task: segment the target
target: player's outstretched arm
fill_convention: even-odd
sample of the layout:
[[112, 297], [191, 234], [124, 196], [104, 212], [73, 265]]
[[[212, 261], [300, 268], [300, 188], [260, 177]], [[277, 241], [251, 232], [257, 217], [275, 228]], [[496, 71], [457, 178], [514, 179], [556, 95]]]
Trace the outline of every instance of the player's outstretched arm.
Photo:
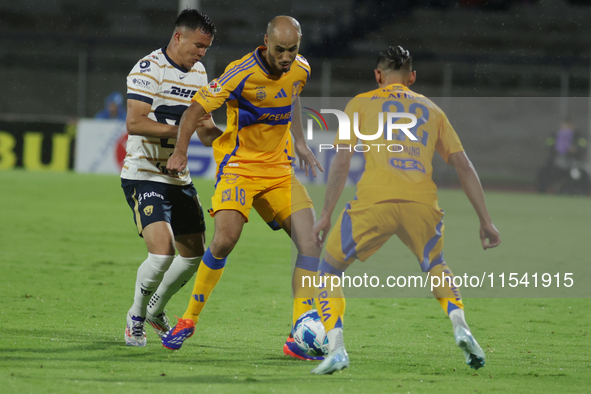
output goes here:
[[211, 147], [214, 140], [223, 134], [223, 130], [219, 129], [216, 125], [211, 115], [212, 114], [206, 114], [199, 122], [196, 129], [197, 134], [200, 140], [204, 146]]
[[350, 167], [351, 158], [354, 152], [344, 149], [337, 152], [329, 169], [324, 205], [319, 219], [314, 226], [313, 231], [313, 237], [319, 246], [323, 244], [331, 227], [331, 217], [335, 207], [341, 195], [347, 180]]
[[324, 170], [319, 162], [305, 141], [301, 117], [301, 106], [299, 96], [293, 105], [291, 130], [294, 140], [294, 145], [296, 153], [300, 163], [300, 169], [305, 170], [305, 175], [308, 176], [310, 168], [314, 177], [316, 177], [316, 166], [320, 171], [324, 172]]
[[167, 169], [172, 172], [180, 173], [186, 168], [187, 162], [187, 152], [191, 136], [195, 131], [201, 120], [206, 113], [203, 107], [197, 102], [193, 101], [191, 105], [184, 111], [178, 128], [177, 139], [174, 151], [168, 160], [167, 165]]
[[131, 99], [127, 99], [127, 109], [126, 126], [129, 135], [138, 135], [147, 137], [164, 138], [176, 138], [178, 129], [179, 126], [160, 123], [149, 118], [148, 116], [151, 110], [151, 105], [142, 101]]
[[451, 154], [448, 159], [448, 162], [453, 165], [457, 172], [464, 191], [478, 215], [480, 222], [480, 236], [482, 244], [484, 250], [498, 246], [501, 242], [500, 235], [498, 231], [492, 222], [485, 202], [484, 194], [477, 172], [464, 151]]

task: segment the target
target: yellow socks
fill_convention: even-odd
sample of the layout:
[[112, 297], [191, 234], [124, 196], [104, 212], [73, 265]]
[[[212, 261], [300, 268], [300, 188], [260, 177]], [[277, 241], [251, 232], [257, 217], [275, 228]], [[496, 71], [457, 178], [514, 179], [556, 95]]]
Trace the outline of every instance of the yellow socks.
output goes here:
[[311, 310], [314, 300], [315, 291], [314, 282], [319, 264], [320, 259], [315, 257], [306, 256], [298, 254], [295, 264], [295, 267], [292, 278], [292, 287], [294, 300], [292, 320], [292, 329], [299, 317], [303, 314]]
[[197, 272], [194, 286], [190, 301], [187, 309], [183, 316], [183, 319], [191, 319], [196, 323], [198, 322], [199, 316], [205, 305], [211, 293], [219, 281], [223, 273], [226, 261], [226, 257], [219, 259], [212, 255], [209, 249], [207, 249]]
[[437, 277], [441, 278], [443, 273], [443, 283], [433, 289], [433, 293], [435, 297], [439, 302], [442, 308], [448, 316], [454, 309], [464, 309], [464, 307], [459, 289], [455, 286], [454, 286], [452, 281], [454, 276], [448, 266], [444, 262], [435, 266], [429, 271], [430, 277]]
[[[323, 259], [318, 269], [319, 273], [320, 287], [318, 288], [317, 307], [323, 324], [327, 333], [334, 328], [342, 328], [346, 306], [345, 298], [340, 283], [341, 276], [344, 271], [339, 270], [333, 267]], [[339, 280], [332, 280], [331, 277], [338, 277]], [[339, 286], [332, 286], [337, 284], [338, 282]]]

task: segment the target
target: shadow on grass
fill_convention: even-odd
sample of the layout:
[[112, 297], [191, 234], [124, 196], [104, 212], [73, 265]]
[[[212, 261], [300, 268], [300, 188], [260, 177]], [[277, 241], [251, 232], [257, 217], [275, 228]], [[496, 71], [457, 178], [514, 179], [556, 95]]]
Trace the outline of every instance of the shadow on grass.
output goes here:
[[[254, 375], [236, 374], [214, 375], [211, 374], [191, 376], [144, 376], [136, 378], [130, 378], [129, 376], [108, 378], [44, 378], [41, 380], [53, 379], [60, 381], [104, 383], [108, 383], [115, 384], [121, 382], [136, 384], [165, 384], [169, 387], [174, 387], [180, 385], [241, 385], [260, 384], [261, 386], [274, 385], [294, 385], [308, 383], [310, 379], [331, 379], [331, 384], [348, 382], [351, 378], [349, 374], [343, 373], [338, 375], [326, 376], [318, 376], [307, 373], [300, 376], [295, 375], [279, 376], [276, 374], [258, 374]], [[356, 378], [357, 381], [370, 380], [375, 382], [375, 379], [367, 378]], [[37, 377], [28, 377], [27, 379], [35, 380]], [[382, 379], [387, 382], [390, 379]]]

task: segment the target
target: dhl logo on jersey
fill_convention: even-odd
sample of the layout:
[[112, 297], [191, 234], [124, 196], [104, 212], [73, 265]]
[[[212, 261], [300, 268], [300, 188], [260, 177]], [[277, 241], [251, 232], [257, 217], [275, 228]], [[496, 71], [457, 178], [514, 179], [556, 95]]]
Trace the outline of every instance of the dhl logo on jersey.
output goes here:
[[164, 93], [169, 93], [169, 94], [178, 96], [183, 97], [193, 97], [197, 92], [197, 90], [187, 89], [182, 88], [174, 86], [172, 86], [170, 91]]

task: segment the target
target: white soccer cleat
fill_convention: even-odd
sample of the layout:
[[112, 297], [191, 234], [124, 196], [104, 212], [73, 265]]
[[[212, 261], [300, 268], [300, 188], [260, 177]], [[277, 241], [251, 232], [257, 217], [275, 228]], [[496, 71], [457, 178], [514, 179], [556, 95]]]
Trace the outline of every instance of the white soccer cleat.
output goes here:
[[166, 317], [165, 311], [158, 315], [152, 315], [148, 310], [146, 320], [153, 328], [157, 335], [161, 338], [167, 332], [171, 329], [167, 316]]
[[320, 375], [323, 374], [331, 374], [336, 371], [340, 371], [348, 367], [350, 363], [349, 360], [348, 354], [344, 346], [341, 346], [328, 355], [318, 366], [311, 371], [311, 373]]
[[145, 319], [138, 316], [131, 316], [128, 312], [127, 319], [127, 323], [125, 331], [125, 341], [128, 346], [134, 346], [141, 347], [145, 346], [147, 341], [146, 336], [144, 329]]
[[456, 345], [461, 348], [464, 354], [466, 362], [472, 369], [478, 369], [484, 366], [486, 358], [484, 352], [467, 327], [457, 326], [454, 333]]

